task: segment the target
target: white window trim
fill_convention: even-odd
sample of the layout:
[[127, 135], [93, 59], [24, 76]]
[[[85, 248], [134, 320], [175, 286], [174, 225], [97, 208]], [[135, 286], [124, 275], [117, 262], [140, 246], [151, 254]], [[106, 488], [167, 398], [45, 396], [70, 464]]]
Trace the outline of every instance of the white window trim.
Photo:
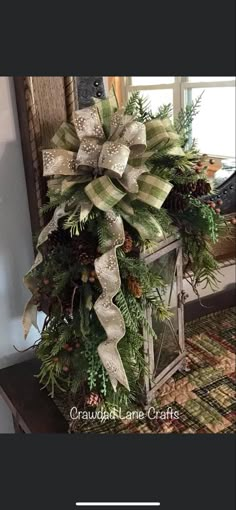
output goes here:
[[[185, 91], [192, 88], [200, 88], [225, 87], [229, 87], [236, 86], [236, 81], [232, 76], [232, 80], [220, 81], [216, 81], [208, 82], [210, 81], [195, 82], [189, 81], [187, 77], [175, 77], [175, 81], [172, 83], [163, 84], [141, 85], [132, 85], [131, 80], [131, 76], [127, 77], [123, 77], [122, 81], [123, 95], [125, 102], [127, 102], [129, 95], [132, 91], [139, 90], [145, 91], [146, 90], [150, 90], [173, 89], [173, 113], [175, 117], [184, 106], [185, 102]], [[225, 159], [229, 157], [224, 155], [209, 154], [209, 157], [212, 157], [217, 160]]]

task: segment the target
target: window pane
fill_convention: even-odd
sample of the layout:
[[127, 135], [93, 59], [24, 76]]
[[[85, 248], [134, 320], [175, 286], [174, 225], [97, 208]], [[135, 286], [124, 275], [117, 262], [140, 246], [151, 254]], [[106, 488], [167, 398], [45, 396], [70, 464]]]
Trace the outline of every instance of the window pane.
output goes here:
[[173, 93], [172, 89], [168, 89], [150, 90], [141, 90], [140, 88], [140, 93], [145, 97], [147, 97], [150, 103], [150, 106], [153, 113], [156, 113], [160, 106], [164, 104], [169, 104], [169, 103], [173, 104]]
[[131, 77], [131, 81], [132, 85], [153, 85], [170, 84], [174, 83], [175, 79], [176, 78], [172, 76], [164, 77], [156, 76], [146, 77], [140, 76], [142, 77]]
[[214, 77], [210, 76], [206, 77], [192, 76], [188, 77], [188, 78], [190, 82], [218, 82], [223, 81], [234, 80], [235, 78], [234, 76], [222, 77], [223, 76]]
[[235, 87], [215, 87], [205, 89], [197, 88], [187, 91], [188, 96], [188, 102], [195, 99], [204, 91], [199, 112], [194, 119], [192, 129], [192, 137], [197, 139], [199, 149], [204, 153], [215, 155], [220, 155], [224, 156], [235, 157]]

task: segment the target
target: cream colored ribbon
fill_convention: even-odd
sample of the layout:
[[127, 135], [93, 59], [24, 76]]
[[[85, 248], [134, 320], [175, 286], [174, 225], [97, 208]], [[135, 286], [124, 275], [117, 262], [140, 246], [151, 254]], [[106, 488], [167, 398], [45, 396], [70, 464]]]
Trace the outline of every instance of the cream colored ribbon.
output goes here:
[[49, 223], [44, 227], [39, 236], [37, 244], [37, 254], [34, 262], [32, 266], [28, 272], [25, 276], [23, 281], [27, 288], [31, 291], [32, 295], [30, 299], [27, 303], [24, 310], [22, 322], [23, 326], [24, 337], [26, 338], [32, 325], [38, 330], [37, 319], [37, 281], [32, 274], [32, 273], [43, 260], [43, 255], [40, 249], [44, 243], [48, 240], [49, 235], [58, 228], [58, 223], [60, 219], [66, 215], [65, 208], [65, 203], [55, 209], [53, 216]]
[[108, 227], [111, 237], [108, 243], [106, 252], [95, 260], [95, 269], [102, 288], [102, 293], [97, 300], [94, 306], [97, 316], [107, 335], [107, 339], [98, 345], [98, 352], [101, 360], [109, 376], [114, 391], [116, 391], [118, 381], [129, 390], [129, 385], [122, 361], [117, 346], [118, 342], [122, 339], [125, 334], [125, 323], [119, 308], [113, 303], [113, 299], [119, 291], [121, 283], [118, 263], [116, 255], [116, 249], [124, 243], [124, 233], [123, 222], [120, 216], [118, 216], [112, 211], [106, 213], [106, 218]]

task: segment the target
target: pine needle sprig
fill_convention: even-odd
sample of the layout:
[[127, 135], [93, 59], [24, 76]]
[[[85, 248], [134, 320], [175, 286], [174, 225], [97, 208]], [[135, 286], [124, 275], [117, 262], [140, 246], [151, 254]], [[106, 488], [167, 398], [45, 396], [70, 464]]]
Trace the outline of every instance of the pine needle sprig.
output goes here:
[[175, 118], [174, 122], [174, 126], [177, 133], [181, 136], [182, 140], [182, 145], [185, 146], [190, 136], [192, 129], [192, 123], [194, 118], [199, 112], [201, 104], [202, 97], [204, 90], [195, 100], [185, 106], [185, 108], [181, 108], [180, 112], [178, 114]]
[[151, 119], [152, 119], [152, 114], [149, 100], [148, 98], [141, 95], [140, 91], [134, 91], [131, 95], [127, 103], [125, 111], [125, 114], [134, 116], [135, 119], [144, 123]]

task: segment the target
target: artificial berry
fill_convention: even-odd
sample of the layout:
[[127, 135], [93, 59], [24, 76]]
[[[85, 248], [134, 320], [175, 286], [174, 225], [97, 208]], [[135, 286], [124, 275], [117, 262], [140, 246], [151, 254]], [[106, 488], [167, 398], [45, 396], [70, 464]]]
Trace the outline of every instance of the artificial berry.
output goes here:
[[216, 205], [214, 202], [212, 202], [209, 204], [211, 208], [215, 209]]
[[233, 218], [230, 220], [232, 224], [236, 224], [236, 217], [234, 218]]
[[221, 209], [220, 208], [216, 208], [215, 211], [218, 215], [219, 214], [221, 213]]
[[65, 365], [64, 367], [63, 365], [63, 370], [64, 372], [68, 372], [69, 371], [69, 367]]
[[44, 285], [46, 285], [46, 287], [49, 283], [49, 279], [45, 278], [43, 281]]
[[202, 172], [202, 168], [199, 167], [195, 169], [195, 171], [198, 175], [199, 174]]
[[216, 204], [220, 206], [223, 204], [223, 200], [219, 199], [220, 200], [217, 200]]
[[198, 161], [197, 164], [198, 167], [202, 167], [202, 162], [200, 161]]
[[67, 343], [65, 344], [64, 344], [63, 348], [66, 350], [68, 350], [69, 346], [69, 344]]
[[73, 347], [71, 346], [70, 345], [67, 349], [68, 352], [72, 352], [73, 351]]
[[56, 363], [60, 360], [59, 359], [58, 357], [54, 357], [53, 360], [54, 363]]
[[90, 277], [89, 278], [89, 282], [94, 283], [95, 282], [95, 278], [92, 276]]
[[76, 348], [80, 348], [80, 343], [78, 341], [75, 345]]
[[215, 162], [215, 160], [211, 158], [209, 161], [209, 162], [212, 166]]
[[97, 271], [93, 270], [90, 272], [90, 276], [95, 278], [96, 276], [96, 272]]

